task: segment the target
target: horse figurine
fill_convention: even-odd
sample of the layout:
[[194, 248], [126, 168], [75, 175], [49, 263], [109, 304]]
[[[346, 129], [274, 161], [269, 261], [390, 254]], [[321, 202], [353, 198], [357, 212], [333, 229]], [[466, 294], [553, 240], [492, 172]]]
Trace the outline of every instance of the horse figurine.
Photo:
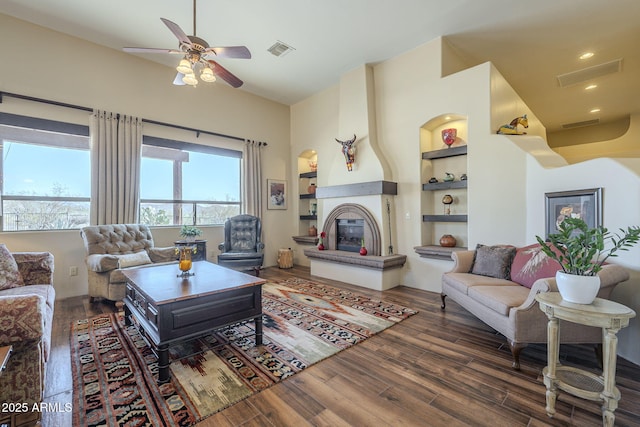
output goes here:
[[345, 141], [341, 141], [336, 138], [336, 141], [342, 145], [342, 152], [345, 158], [348, 171], [352, 171], [352, 167], [355, 160], [355, 150], [356, 152], [355, 144], [356, 136], [354, 133], [353, 139]]
[[518, 135], [526, 134], [526, 132], [519, 132], [517, 126], [520, 125], [524, 127], [524, 128], [528, 128], [528, 120], [526, 114], [518, 118], [513, 119], [508, 125], [502, 125], [497, 132], [497, 134]]

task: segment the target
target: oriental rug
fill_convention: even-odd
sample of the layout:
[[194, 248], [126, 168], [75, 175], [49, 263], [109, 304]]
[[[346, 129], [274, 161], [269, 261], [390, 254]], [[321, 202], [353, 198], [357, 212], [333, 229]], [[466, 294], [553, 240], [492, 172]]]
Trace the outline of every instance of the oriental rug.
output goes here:
[[184, 426], [191, 425], [256, 393], [314, 364], [366, 339], [416, 313], [409, 308], [371, 298], [346, 290], [298, 278], [286, 279], [263, 284], [263, 345], [255, 347], [252, 322], [236, 325], [171, 348], [171, 382], [157, 385], [157, 359], [136, 328], [125, 326], [122, 313], [102, 315], [72, 323], [70, 340], [74, 403], [73, 426], [122, 425]]

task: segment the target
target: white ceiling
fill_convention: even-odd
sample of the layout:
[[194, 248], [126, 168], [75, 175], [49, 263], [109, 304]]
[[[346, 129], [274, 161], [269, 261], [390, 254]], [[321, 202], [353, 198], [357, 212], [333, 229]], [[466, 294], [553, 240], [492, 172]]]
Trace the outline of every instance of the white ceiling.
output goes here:
[[[473, 65], [491, 60], [550, 131], [559, 130], [561, 125], [598, 118], [603, 124], [640, 111], [640, 0], [342, 0], [200, 0], [197, 6], [197, 35], [213, 46], [246, 45], [252, 53], [252, 59], [218, 59], [220, 63], [246, 82], [241, 89], [286, 104], [293, 104], [316, 92], [336, 84], [344, 73], [364, 63], [375, 64], [412, 49], [439, 36], [445, 36], [451, 45]], [[177, 40], [159, 18], [166, 18], [176, 23], [189, 35], [193, 35], [193, 0], [0, 0], [0, 12], [118, 50], [126, 46], [177, 48]], [[622, 72], [594, 79], [600, 87], [587, 93], [582, 84], [560, 89], [556, 76], [613, 60], [623, 58]], [[293, 46], [295, 51], [278, 58], [266, 51], [277, 40]], [[174, 67], [180, 56], [165, 54], [146, 54], [146, 58]], [[578, 60], [578, 54], [592, 50], [596, 55], [588, 60]], [[588, 113], [595, 107], [602, 109], [599, 114]], [[173, 73], [169, 73], [167, 84], [171, 84]]]

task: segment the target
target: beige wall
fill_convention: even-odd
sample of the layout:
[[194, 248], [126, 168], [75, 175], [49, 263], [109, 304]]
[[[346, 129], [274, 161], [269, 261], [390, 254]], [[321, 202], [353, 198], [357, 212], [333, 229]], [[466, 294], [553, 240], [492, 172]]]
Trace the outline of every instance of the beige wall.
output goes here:
[[[196, 89], [171, 85], [176, 71], [116, 50], [109, 49], [39, 27], [4, 15], [0, 15], [0, 90], [93, 108], [98, 108], [184, 126], [268, 142], [263, 156], [264, 178], [287, 179], [291, 175], [289, 133], [289, 107], [231, 88], [222, 82], [207, 87], [202, 82]], [[47, 232], [5, 232], [0, 237], [12, 250], [48, 250], [54, 253], [56, 260], [55, 286], [58, 298], [87, 294], [87, 284], [82, 243], [78, 230]], [[292, 223], [293, 212], [291, 208], [287, 210], [265, 210], [263, 217], [264, 239], [267, 243], [265, 265], [275, 265], [278, 248], [290, 246], [290, 233], [286, 232]], [[0, 107], [2, 111], [88, 124], [88, 113], [5, 97]], [[146, 125], [145, 130], [149, 133], [207, 143], [205, 135], [197, 140], [193, 134], [162, 127]], [[205, 227], [209, 259], [215, 259], [222, 234], [219, 227]], [[176, 228], [152, 230], [158, 245], [170, 244], [179, 236]], [[228, 140], [223, 144], [229, 148], [242, 149], [242, 142]], [[72, 277], [68, 276], [69, 266], [78, 266], [80, 275]]]
[[[448, 48], [442, 50], [440, 40], [435, 40], [374, 67], [377, 136], [380, 148], [391, 171], [385, 178], [398, 183], [398, 195], [393, 198], [394, 240], [395, 251], [409, 256], [403, 271], [403, 285], [437, 292], [441, 291], [440, 276], [452, 266], [451, 262], [419, 258], [412, 247], [423, 244], [421, 185], [420, 128], [432, 118], [453, 113], [467, 117], [468, 167], [468, 245], [505, 243], [523, 245], [535, 242], [535, 235], [544, 235], [544, 192], [597, 187], [604, 187], [604, 223], [612, 229], [640, 223], [639, 159], [601, 159], [570, 166], [567, 161], [549, 148], [545, 140], [546, 129], [494, 66], [487, 63], [441, 78], [440, 56], [452, 54]], [[318, 180], [320, 187], [330, 179], [322, 173], [325, 161], [334, 161], [345, 167], [333, 140], [336, 130], [344, 127], [340, 94], [348, 92], [351, 78], [343, 78], [338, 85], [292, 106], [292, 156], [304, 149], [318, 150]], [[616, 289], [614, 298], [640, 312], [640, 302], [637, 298], [640, 272], [639, 247], [614, 260], [628, 267], [634, 278]], [[635, 363], [640, 363], [640, 343], [631, 337], [637, 336], [640, 327], [636, 318], [630, 327], [620, 333], [619, 353]], [[530, 118], [526, 136], [496, 135], [498, 127], [525, 113]], [[354, 182], [359, 182], [361, 177], [355, 170], [349, 177]], [[637, 139], [637, 131], [626, 137]], [[452, 65], [441, 68], [449, 71]]]

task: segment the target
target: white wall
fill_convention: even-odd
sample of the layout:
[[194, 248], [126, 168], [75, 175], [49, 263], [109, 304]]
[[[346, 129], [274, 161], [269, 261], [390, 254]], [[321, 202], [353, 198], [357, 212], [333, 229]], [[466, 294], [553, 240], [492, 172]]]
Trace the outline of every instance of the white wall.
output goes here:
[[[291, 175], [289, 107], [230, 87], [223, 83], [206, 86], [203, 82], [196, 88], [172, 86], [175, 70], [122, 52], [96, 45], [0, 14], [0, 90], [93, 108], [98, 108], [158, 121], [267, 142], [263, 159], [263, 178], [286, 179]], [[0, 235], [0, 240], [6, 243], [11, 250], [50, 250], [56, 257], [55, 285], [58, 299], [87, 293], [87, 286], [82, 243], [78, 230], [47, 232], [5, 232]], [[265, 210], [263, 217], [263, 237], [266, 243], [265, 265], [276, 265], [278, 248], [290, 246], [290, 229], [293, 218], [293, 208], [283, 211]], [[89, 113], [5, 97], [0, 105], [1, 111], [87, 124]], [[203, 142], [207, 137], [197, 140], [192, 133], [145, 125], [145, 129], [152, 133], [175, 136], [182, 139]], [[208, 252], [209, 257], [217, 255], [217, 245], [221, 237], [220, 227], [205, 227], [205, 236], [209, 239]], [[177, 229], [153, 229], [154, 238], [161, 244], [169, 244], [178, 237]], [[68, 275], [68, 266], [79, 266], [79, 275], [74, 277]], [[227, 140], [227, 148], [242, 149], [242, 143]]]

